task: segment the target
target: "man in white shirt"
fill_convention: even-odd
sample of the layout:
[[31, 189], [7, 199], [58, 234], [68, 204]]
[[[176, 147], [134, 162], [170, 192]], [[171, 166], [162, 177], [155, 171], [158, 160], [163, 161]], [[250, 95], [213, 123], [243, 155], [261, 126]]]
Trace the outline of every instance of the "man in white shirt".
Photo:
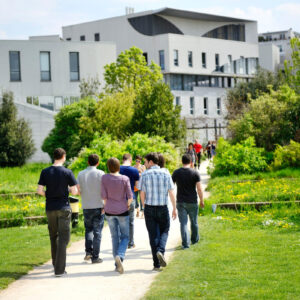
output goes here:
[[88, 164], [89, 166], [78, 174], [78, 190], [81, 195], [82, 199], [82, 205], [84, 218], [85, 232], [85, 249], [86, 255], [84, 260], [88, 261], [91, 259], [92, 263], [101, 263], [103, 259], [99, 258], [100, 248], [101, 239], [104, 222], [104, 204], [101, 197], [101, 177], [106, 173], [96, 168], [99, 164], [99, 156], [96, 154], [91, 154], [88, 158]]

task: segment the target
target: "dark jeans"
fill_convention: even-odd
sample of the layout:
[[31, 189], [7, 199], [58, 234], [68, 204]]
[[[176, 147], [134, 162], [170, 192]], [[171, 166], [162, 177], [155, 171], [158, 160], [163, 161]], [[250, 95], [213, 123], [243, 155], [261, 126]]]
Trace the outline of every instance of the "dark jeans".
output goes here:
[[146, 225], [148, 232], [150, 244], [152, 252], [154, 267], [160, 267], [160, 264], [156, 254], [158, 251], [164, 254], [167, 241], [168, 237], [168, 234], [170, 226], [170, 220], [168, 208], [167, 206], [155, 206], [145, 205], [144, 212], [145, 219]]
[[200, 166], [201, 160], [201, 152], [199, 152], [198, 154], [197, 152], [197, 157], [196, 161], [199, 169]]
[[102, 209], [100, 208], [96, 208], [98, 209], [83, 209], [84, 220], [85, 230], [85, 250], [86, 254], [88, 254], [92, 255], [92, 260], [97, 260], [99, 257], [101, 239], [102, 235], [102, 231], [104, 223], [104, 214], [102, 214]]
[[129, 241], [128, 246], [133, 246], [134, 244], [134, 221], [135, 201], [137, 200], [133, 199], [132, 203], [130, 204], [129, 213]]
[[65, 210], [46, 211], [47, 216], [48, 220], [48, 227], [51, 244], [51, 249], [52, 263], [54, 267], [55, 274], [63, 274], [65, 270], [66, 260], [66, 251], [67, 245], [70, 239], [70, 228], [71, 212], [70, 208]]
[[139, 191], [134, 192], [135, 195], [135, 199], [136, 203], [135, 208], [136, 208], [140, 207], [140, 211], [143, 211], [144, 210], [141, 200], [139, 198]]
[[[198, 218], [198, 204], [196, 203], [191, 203], [177, 202], [178, 217], [179, 217], [180, 226], [182, 241], [182, 246], [185, 248], [189, 248], [190, 244], [191, 241], [193, 245], [199, 241]], [[190, 220], [191, 232], [191, 238], [190, 238], [187, 225], [188, 221], [188, 216]]]

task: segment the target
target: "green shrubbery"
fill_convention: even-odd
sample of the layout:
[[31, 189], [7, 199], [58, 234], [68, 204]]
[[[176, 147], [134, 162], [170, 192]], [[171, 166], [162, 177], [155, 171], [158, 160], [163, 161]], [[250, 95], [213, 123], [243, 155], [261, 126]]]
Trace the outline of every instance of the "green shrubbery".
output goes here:
[[100, 157], [99, 167], [98, 168], [108, 172], [106, 164], [107, 160], [111, 157], [117, 157], [121, 162], [123, 154], [130, 153], [134, 157], [138, 154], [143, 156], [150, 152], [161, 152], [164, 156], [166, 160], [166, 166], [171, 172], [176, 169], [179, 163], [179, 155], [173, 144], [165, 142], [163, 138], [158, 136], [150, 137], [146, 134], [136, 133], [124, 141], [113, 140], [110, 135], [106, 134], [98, 138], [94, 139], [89, 148], [84, 148], [79, 154], [78, 158], [75, 158], [69, 167], [75, 172], [81, 171], [86, 168], [88, 156], [93, 153], [97, 153]]
[[209, 169], [209, 173], [210, 173], [212, 177], [229, 175], [242, 173], [251, 174], [255, 172], [265, 171], [267, 167], [266, 157], [264, 155], [264, 149], [255, 147], [254, 137], [250, 137], [243, 142], [232, 145], [221, 137], [218, 141], [217, 154], [214, 158], [213, 163], [214, 167]]
[[300, 167], [300, 143], [294, 142], [296, 141], [291, 140], [289, 145], [285, 146], [281, 147], [283, 146], [278, 145], [274, 153], [274, 161], [272, 165], [273, 168], [277, 169], [281, 169], [289, 167]]

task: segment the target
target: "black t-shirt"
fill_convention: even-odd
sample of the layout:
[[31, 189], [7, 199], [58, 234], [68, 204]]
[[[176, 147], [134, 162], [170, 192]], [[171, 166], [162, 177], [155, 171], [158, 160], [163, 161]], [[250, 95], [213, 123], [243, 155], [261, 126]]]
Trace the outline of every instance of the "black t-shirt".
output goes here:
[[200, 175], [197, 171], [190, 168], [179, 168], [173, 172], [172, 178], [174, 183], [176, 183], [177, 187], [177, 202], [196, 203], [197, 203], [197, 198], [196, 183], [200, 181]]
[[68, 186], [73, 186], [77, 184], [77, 182], [71, 170], [68, 169], [62, 166], [51, 166], [42, 170], [38, 184], [46, 187], [46, 210], [59, 210], [63, 209], [70, 208], [68, 197], [69, 195]]

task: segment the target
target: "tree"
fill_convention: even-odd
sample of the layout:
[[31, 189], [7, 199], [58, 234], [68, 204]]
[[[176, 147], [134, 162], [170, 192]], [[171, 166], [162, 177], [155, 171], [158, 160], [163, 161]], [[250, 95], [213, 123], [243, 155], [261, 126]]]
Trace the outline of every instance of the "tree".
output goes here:
[[186, 134], [186, 126], [185, 121], [180, 118], [180, 106], [173, 106], [173, 100], [174, 97], [171, 92], [169, 86], [161, 82], [155, 84], [151, 89], [150, 93], [146, 90], [142, 90], [135, 101], [134, 108], [134, 112], [130, 128], [132, 133], [137, 132], [144, 133], [148, 133], [150, 136], [155, 135], [163, 136], [167, 142], [171, 142], [178, 146], [185, 140]]
[[55, 127], [51, 131], [47, 138], [43, 141], [42, 150], [48, 153], [52, 159], [54, 149], [61, 147], [65, 149], [67, 153], [67, 157], [70, 158], [76, 156], [77, 154], [83, 146], [87, 145], [90, 141], [88, 137], [79, 134], [81, 117], [88, 115], [92, 115], [96, 107], [96, 100], [91, 98], [87, 98], [76, 103], [63, 107], [60, 111], [55, 117]]
[[32, 137], [32, 131], [27, 122], [22, 118], [17, 120], [17, 109], [13, 101], [13, 95], [10, 91], [2, 94], [3, 101], [0, 110], [0, 165], [1, 167], [12, 166], [20, 166], [25, 164], [26, 160], [31, 157], [35, 150], [35, 149]]
[[292, 38], [290, 42], [292, 50], [291, 61], [285, 61], [285, 74], [287, 83], [299, 94], [300, 94], [300, 39], [298, 38]]
[[250, 99], [250, 103], [243, 115], [240, 115], [237, 119], [229, 121], [229, 131], [232, 137], [232, 142], [236, 143], [246, 139], [251, 136], [254, 136], [258, 147], [263, 147], [269, 151], [274, 151], [276, 144], [285, 145], [289, 143], [290, 139], [294, 139], [297, 131], [300, 125], [296, 120], [299, 120], [300, 110], [300, 96], [295, 93], [289, 86], [285, 85], [280, 87], [277, 91], [270, 89], [269, 93], [264, 93], [256, 99]]
[[127, 89], [122, 92], [115, 92], [108, 94], [103, 95], [101, 99], [97, 102], [95, 110], [91, 111], [91, 113], [85, 116], [81, 117], [80, 122], [80, 135], [86, 136], [91, 141], [94, 137], [96, 132], [101, 135], [105, 133], [110, 134], [113, 138], [118, 139], [124, 139], [128, 134], [128, 127], [131, 122], [134, 111], [133, 106], [135, 95], [134, 91], [131, 89]]
[[88, 79], [82, 79], [79, 86], [80, 90], [80, 98], [83, 99], [87, 97], [97, 97], [99, 94], [100, 96], [100, 86], [101, 84], [98, 78], [98, 77], [93, 78], [89, 77]]
[[242, 82], [238, 83], [235, 87], [227, 91], [227, 119], [232, 120], [238, 118], [243, 114], [244, 110], [250, 103], [250, 99], [254, 99], [258, 98], [261, 94], [270, 92], [269, 86], [273, 86], [273, 90], [277, 90], [280, 85], [284, 83], [281, 73], [277, 73], [275, 74], [266, 70], [259, 69], [256, 75], [251, 81], [247, 82]]
[[116, 62], [105, 66], [105, 71], [104, 76], [106, 83], [106, 90], [110, 92], [117, 91], [121, 91], [127, 88], [133, 88], [138, 96], [140, 91], [145, 89], [149, 89], [155, 84], [163, 79], [160, 67], [153, 62], [151, 62], [148, 66], [142, 51], [138, 47], [133, 47], [120, 53], [118, 57]]

